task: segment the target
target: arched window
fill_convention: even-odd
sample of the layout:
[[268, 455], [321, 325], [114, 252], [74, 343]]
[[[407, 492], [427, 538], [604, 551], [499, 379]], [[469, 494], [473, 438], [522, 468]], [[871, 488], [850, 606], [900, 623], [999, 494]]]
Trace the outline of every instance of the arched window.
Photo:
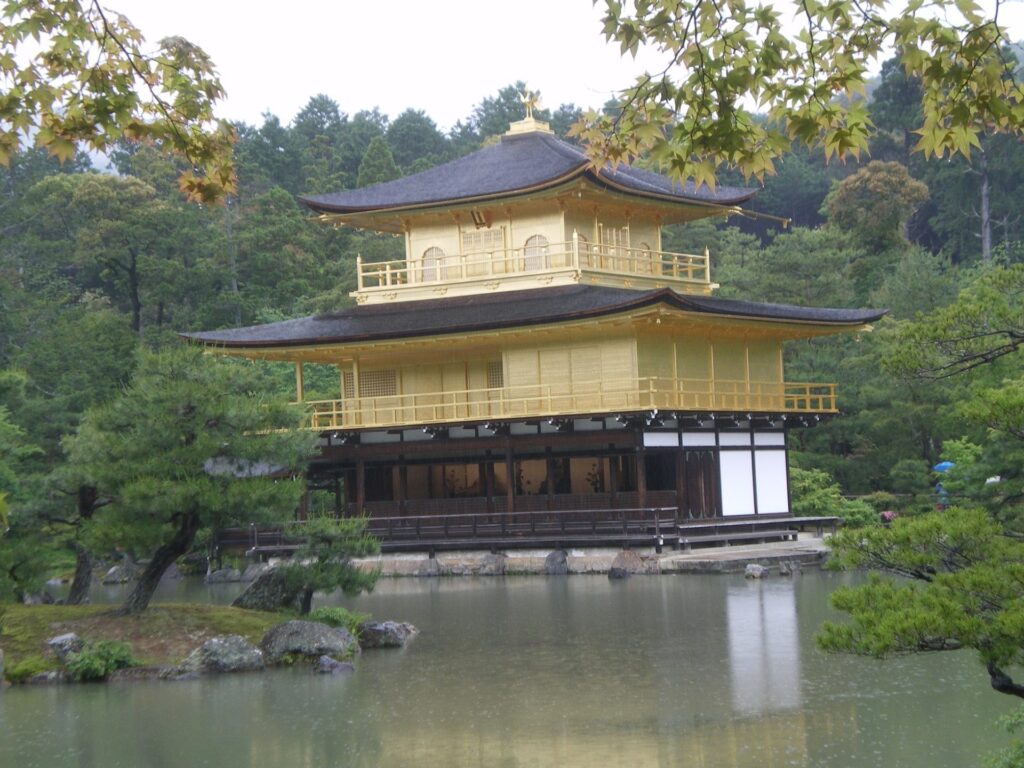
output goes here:
[[649, 244], [645, 242], [641, 242], [635, 253], [636, 263], [636, 273], [641, 274], [652, 274], [654, 270], [654, 259], [652, 250]]
[[436, 247], [432, 247], [423, 252], [420, 277], [422, 282], [430, 282], [437, 281], [439, 277], [439, 266], [443, 263], [445, 256], [443, 249]]
[[524, 271], [537, 271], [543, 269], [545, 265], [545, 255], [547, 252], [548, 242], [547, 238], [542, 235], [534, 235], [527, 239], [524, 248]]

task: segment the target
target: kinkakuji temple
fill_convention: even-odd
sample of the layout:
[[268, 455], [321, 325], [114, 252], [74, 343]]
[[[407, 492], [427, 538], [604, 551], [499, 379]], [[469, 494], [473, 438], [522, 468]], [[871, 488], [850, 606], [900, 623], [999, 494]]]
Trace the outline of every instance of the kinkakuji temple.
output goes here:
[[404, 236], [405, 258], [380, 264], [358, 261], [355, 306], [327, 314], [237, 329], [190, 334], [186, 337], [220, 354], [295, 363], [297, 400], [304, 401], [303, 363], [337, 366], [337, 398], [306, 402], [311, 425], [323, 438], [307, 472], [310, 487], [333, 490], [337, 514], [365, 516], [385, 549], [688, 543], [704, 530], [790, 531], [787, 430], [838, 412], [835, 384], [787, 381], [782, 346], [790, 340], [866, 329], [883, 311], [799, 307], [715, 298], [708, 253], [692, 255], [663, 251], [661, 226], [736, 213], [754, 190], [685, 186], [650, 171], [627, 167], [596, 169], [581, 150], [557, 138], [544, 123], [528, 115], [491, 146], [434, 168], [375, 186], [300, 199], [324, 222]]

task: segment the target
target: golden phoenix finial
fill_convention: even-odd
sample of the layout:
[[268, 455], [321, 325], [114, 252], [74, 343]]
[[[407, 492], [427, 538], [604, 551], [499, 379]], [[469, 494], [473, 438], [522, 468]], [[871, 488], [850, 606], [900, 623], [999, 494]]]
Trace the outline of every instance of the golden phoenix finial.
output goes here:
[[524, 89], [519, 95], [521, 101], [525, 107], [526, 115], [526, 119], [532, 119], [534, 109], [539, 107], [540, 97], [539, 92]]

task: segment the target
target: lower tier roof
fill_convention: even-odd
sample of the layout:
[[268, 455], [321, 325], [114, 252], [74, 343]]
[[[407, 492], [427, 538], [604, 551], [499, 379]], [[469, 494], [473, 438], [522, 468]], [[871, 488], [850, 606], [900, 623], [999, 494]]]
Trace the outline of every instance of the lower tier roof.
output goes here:
[[804, 323], [852, 328], [879, 320], [888, 310], [823, 308], [753, 302], [696, 295], [683, 295], [666, 288], [647, 291], [584, 285], [572, 285], [509, 292], [358, 306], [335, 312], [279, 322], [233, 329], [181, 334], [186, 339], [206, 345], [229, 348], [266, 348], [396, 339], [502, 329], [600, 317], [661, 304], [684, 312], [783, 323]]

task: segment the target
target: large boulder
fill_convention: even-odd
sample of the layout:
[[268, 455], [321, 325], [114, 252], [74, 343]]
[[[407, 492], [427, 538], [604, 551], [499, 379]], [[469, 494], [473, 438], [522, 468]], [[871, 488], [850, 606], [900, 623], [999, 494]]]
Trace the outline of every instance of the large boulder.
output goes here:
[[508, 560], [507, 555], [500, 553], [489, 553], [482, 558], [478, 573], [485, 576], [496, 576], [505, 574]]
[[240, 581], [247, 583], [252, 582], [265, 573], [273, 569], [271, 565], [264, 563], [254, 563], [247, 566], [241, 574]]
[[641, 556], [635, 550], [621, 550], [612, 561], [608, 574], [608, 577], [612, 579], [622, 579], [645, 571], [645, 567]]
[[568, 556], [566, 550], [556, 550], [548, 554], [545, 559], [544, 566], [544, 573], [547, 575], [567, 575], [569, 571], [568, 568]]
[[318, 657], [324, 655], [335, 657], [345, 657], [359, 652], [359, 646], [356, 641], [346, 629], [310, 621], [292, 620], [275, 626], [268, 630], [261, 641], [260, 646], [268, 661], [275, 662], [288, 655], [296, 655], [308, 657]]
[[314, 671], [320, 674], [335, 675], [352, 673], [354, 670], [354, 665], [349, 662], [339, 661], [327, 655], [322, 655], [314, 662], [313, 667]]
[[271, 569], [256, 578], [231, 604], [235, 607], [264, 611], [296, 610], [300, 608], [301, 590], [297, 587], [288, 583], [281, 571], [276, 569]]
[[126, 583], [135, 577], [135, 568], [126, 563], [124, 564], [112, 566], [105, 574], [102, 581], [103, 585], [110, 585]]
[[411, 624], [391, 621], [367, 621], [360, 624], [358, 628], [359, 644], [362, 649], [387, 648], [393, 648], [404, 647], [408, 640], [418, 632], [417, 628]]
[[84, 642], [76, 633], [66, 633], [54, 637], [48, 640], [46, 644], [50, 650], [54, 653], [60, 663], [65, 664], [68, 660], [71, 654], [79, 653], [84, 648]]
[[188, 676], [193, 674], [230, 673], [262, 670], [265, 666], [263, 651], [239, 635], [214, 636], [207, 640], [198, 648], [193, 651], [176, 670], [178, 676]]
[[768, 569], [759, 564], [751, 563], [746, 565], [744, 576], [748, 579], [760, 579], [765, 578], [768, 574]]
[[210, 584], [240, 582], [242, 574], [239, 570], [232, 568], [224, 568], [210, 572], [205, 578], [205, 583]]
[[55, 603], [55, 599], [46, 589], [36, 594], [25, 594], [23, 597], [23, 604], [28, 606], [47, 605], [51, 605]]

